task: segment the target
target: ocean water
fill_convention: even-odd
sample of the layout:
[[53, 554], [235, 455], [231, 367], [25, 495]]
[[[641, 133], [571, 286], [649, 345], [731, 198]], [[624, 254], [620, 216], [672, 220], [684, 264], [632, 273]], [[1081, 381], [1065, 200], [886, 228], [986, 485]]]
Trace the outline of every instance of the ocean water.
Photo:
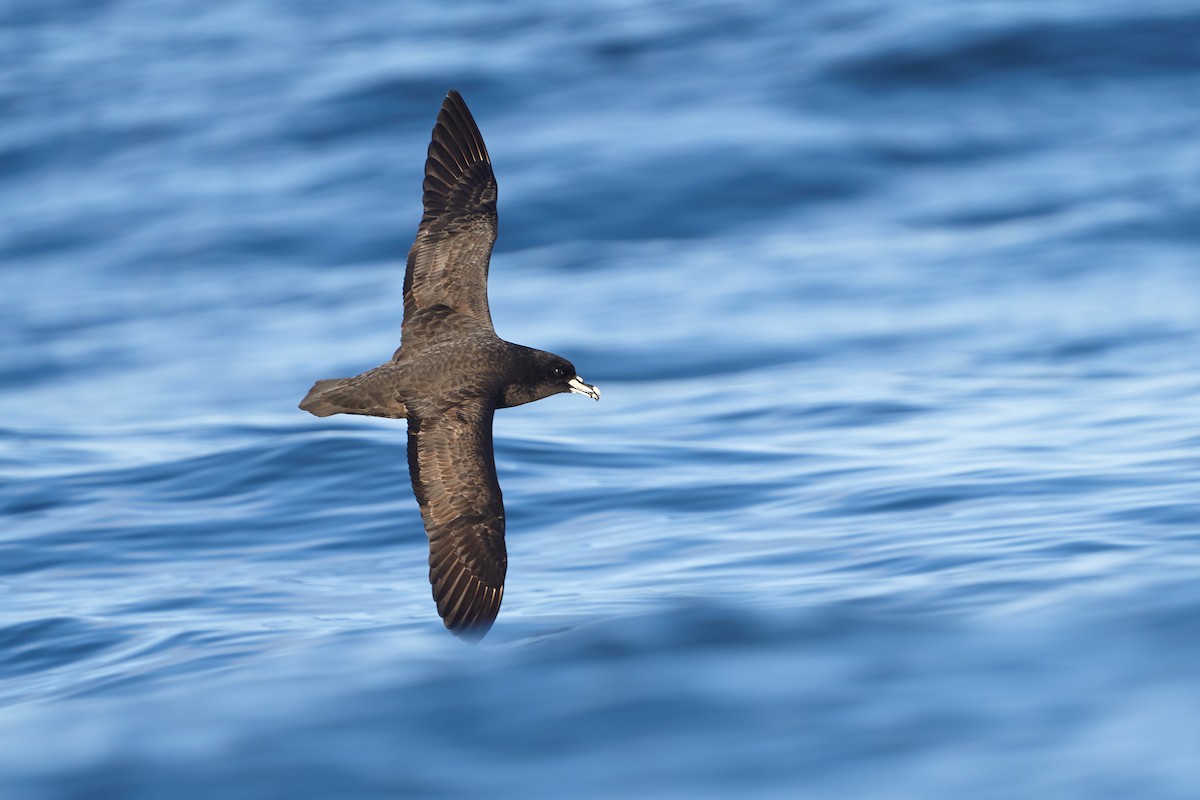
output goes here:
[[[1196, 798], [1200, 792], [1200, 5], [1189, 0], [674, 2], [374, 3], [6, 0], [0, 17], [0, 797], [21, 799], [521, 797]], [[492, 267], [491, 306], [501, 336], [568, 356], [605, 393], [600, 404], [565, 395], [496, 415], [497, 463], [508, 512], [510, 567], [502, 616], [481, 646], [466, 646], [443, 631], [429, 594], [424, 533], [408, 481], [403, 421], [310, 417], [295, 407], [314, 379], [357, 373], [386, 359], [399, 341], [403, 260], [419, 219], [422, 158], [439, 102], [449, 88], [462, 90], [488, 141], [500, 187], [500, 237]]]

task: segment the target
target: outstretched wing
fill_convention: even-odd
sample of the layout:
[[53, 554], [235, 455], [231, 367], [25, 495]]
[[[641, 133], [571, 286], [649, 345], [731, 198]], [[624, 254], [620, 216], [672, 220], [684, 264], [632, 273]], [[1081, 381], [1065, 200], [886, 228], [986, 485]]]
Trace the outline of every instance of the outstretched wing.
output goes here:
[[497, 231], [497, 188], [487, 151], [480, 133], [462, 97], [452, 90], [444, 101], [437, 118], [428, 151], [423, 188], [424, 214], [408, 258], [404, 288], [404, 308], [405, 328], [416, 310], [443, 305], [491, 325], [487, 296], [487, 278], [490, 258]]
[[493, 403], [485, 398], [468, 399], [447, 409], [434, 411], [423, 402], [421, 409], [408, 408], [408, 456], [411, 478], [430, 543], [430, 580], [438, 611], [448, 629], [464, 639], [477, 640], [488, 632], [498, 613], [502, 599], [507, 560], [504, 538], [505, 522], [502, 497], [495, 470], [492, 436]]

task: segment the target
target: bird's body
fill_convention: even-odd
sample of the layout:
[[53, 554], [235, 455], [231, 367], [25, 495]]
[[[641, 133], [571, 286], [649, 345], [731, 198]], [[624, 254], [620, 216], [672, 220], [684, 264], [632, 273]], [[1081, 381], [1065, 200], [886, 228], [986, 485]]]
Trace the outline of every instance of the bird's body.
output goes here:
[[465, 639], [479, 639], [489, 630], [499, 610], [507, 567], [504, 510], [495, 468], [492, 441], [492, 417], [495, 409], [523, 404], [561, 392], [575, 392], [599, 399], [599, 390], [583, 382], [567, 359], [502, 340], [494, 332], [487, 301], [487, 273], [496, 232], [496, 186], [486, 147], [459, 93], [450, 91], [440, 111], [429, 148], [424, 181], [424, 215], [408, 259], [404, 285], [404, 315], [400, 347], [387, 363], [351, 378], [318, 381], [299, 406], [317, 416], [345, 413], [407, 419], [409, 471], [430, 543], [430, 578], [438, 611], [448, 629]]

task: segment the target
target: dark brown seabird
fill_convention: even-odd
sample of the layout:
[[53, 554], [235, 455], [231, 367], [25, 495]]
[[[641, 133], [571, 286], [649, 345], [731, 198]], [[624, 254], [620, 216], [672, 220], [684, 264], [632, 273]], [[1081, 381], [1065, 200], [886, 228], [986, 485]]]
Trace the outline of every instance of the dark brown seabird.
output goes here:
[[401, 346], [387, 363], [351, 378], [318, 380], [299, 407], [319, 417], [342, 413], [408, 419], [408, 457], [411, 479], [430, 544], [430, 580], [439, 615], [448, 629], [463, 639], [478, 641], [491, 628], [501, 605], [507, 564], [504, 510], [494, 462], [492, 427], [494, 409], [520, 405], [559, 393], [574, 392], [599, 400], [599, 389], [584, 382], [568, 359], [505, 341], [495, 334], [486, 298], [490, 256], [497, 233], [497, 186], [481, 134], [459, 93], [451, 90], [441, 106], [429, 146], [423, 186], [424, 213], [408, 258], [404, 283]]

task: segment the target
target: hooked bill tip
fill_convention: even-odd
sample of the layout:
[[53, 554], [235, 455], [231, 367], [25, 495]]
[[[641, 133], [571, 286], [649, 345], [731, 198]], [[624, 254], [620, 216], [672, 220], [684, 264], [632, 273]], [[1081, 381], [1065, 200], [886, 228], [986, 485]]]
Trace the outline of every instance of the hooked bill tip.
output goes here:
[[586, 383], [577, 375], [567, 382], [571, 392], [580, 394], [589, 397], [595, 401], [599, 401], [601, 393], [598, 387]]

